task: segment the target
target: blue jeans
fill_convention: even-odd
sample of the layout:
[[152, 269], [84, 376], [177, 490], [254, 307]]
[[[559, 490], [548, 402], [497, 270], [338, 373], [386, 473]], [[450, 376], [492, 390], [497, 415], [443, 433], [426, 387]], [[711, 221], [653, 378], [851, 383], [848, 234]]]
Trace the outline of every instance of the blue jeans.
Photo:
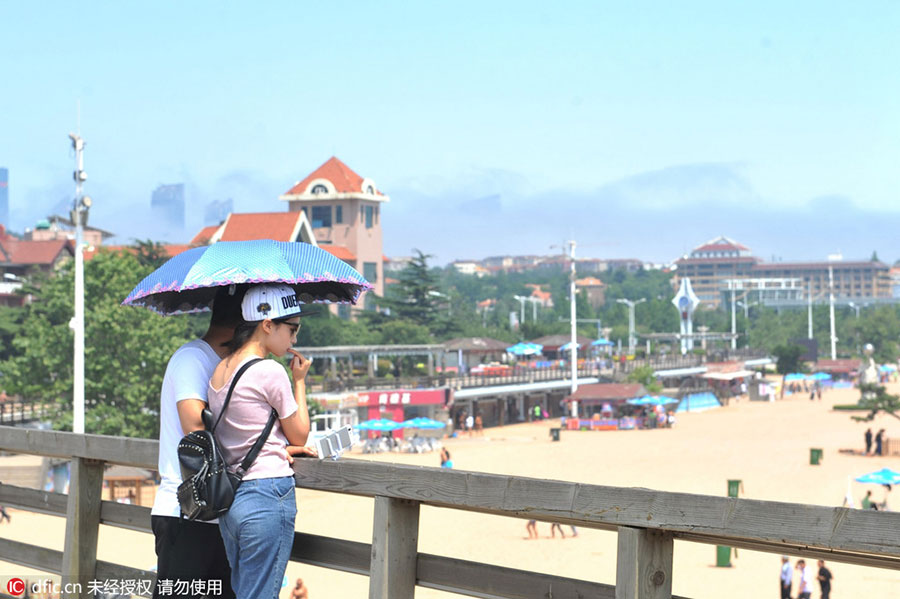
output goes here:
[[247, 480], [241, 484], [229, 511], [218, 520], [232, 574], [231, 582], [237, 599], [277, 599], [281, 588], [286, 567], [292, 547], [296, 514], [295, 483], [293, 477], [282, 477]]

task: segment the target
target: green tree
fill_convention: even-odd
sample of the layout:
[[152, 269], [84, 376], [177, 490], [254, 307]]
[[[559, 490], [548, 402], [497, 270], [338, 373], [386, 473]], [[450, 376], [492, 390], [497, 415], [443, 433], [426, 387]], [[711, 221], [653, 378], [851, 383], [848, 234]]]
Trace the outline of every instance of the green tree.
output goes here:
[[[7, 306], [0, 306], [0, 362], [4, 361], [10, 358], [14, 354], [13, 341], [20, 333], [25, 312], [24, 308]], [[2, 388], [2, 380], [0, 380], [0, 388]]]
[[[179, 317], [164, 318], [145, 309], [119, 305], [135, 284], [150, 272], [150, 266], [141, 265], [136, 256], [126, 253], [101, 252], [85, 264], [85, 430], [89, 433], [144, 437], [155, 437], [158, 433], [159, 391], [167, 362], [172, 353], [186, 340], [186, 320]], [[31, 291], [35, 300], [25, 307], [21, 333], [13, 341], [14, 355], [0, 365], [6, 390], [26, 398], [52, 402], [56, 407], [52, 422], [56, 429], [72, 430], [72, 386], [73, 333], [69, 325], [73, 312], [73, 262], [68, 262], [56, 274], [37, 280]]]
[[650, 366], [642, 366], [636, 368], [626, 376], [626, 381], [634, 383], [638, 383], [644, 386], [647, 391], [651, 393], [658, 393], [662, 390], [662, 386], [657, 380], [654, 374], [654, 369]]
[[[448, 295], [439, 291], [439, 272], [428, 267], [428, 259], [433, 257], [415, 249], [415, 255], [405, 269], [398, 274], [398, 283], [390, 287], [383, 298], [377, 303], [381, 306], [390, 310], [390, 320], [407, 321], [425, 327], [430, 331], [439, 334], [443, 333], [452, 328], [446, 306], [449, 299]], [[386, 319], [370, 318], [372, 325], [384, 327], [377, 321]]]
[[136, 240], [133, 246], [137, 260], [143, 266], [150, 267], [151, 270], [158, 268], [169, 259], [168, 255], [163, 244], [149, 239], [144, 240]]
[[892, 395], [887, 393], [885, 387], [874, 384], [861, 385], [862, 398], [857, 403], [857, 407], [870, 411], [865, 417], [855, 416], [850, 417], [857, 421], [872, 421], [880, 411], [900, 420], [900, 396]]
[[780, 345], [774, 348], [772, 352], [776, 358], [776, 364], [777, 372], [782, 375], [794, 372], [799, 372], [801, 368], [801, 363], [800, 358], [807, 351], [803, 346], [787, 343], [789, 344]]

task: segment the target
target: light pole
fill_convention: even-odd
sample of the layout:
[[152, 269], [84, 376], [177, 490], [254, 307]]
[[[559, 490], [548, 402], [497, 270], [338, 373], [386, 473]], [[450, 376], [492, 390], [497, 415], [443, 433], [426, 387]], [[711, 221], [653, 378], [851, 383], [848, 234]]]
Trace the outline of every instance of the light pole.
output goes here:
[[848, 302], [848, 306], [853, 309], [855, 310], [855, 315], [856, 319], [859, 319], [861, 306], [858, 305], [851, 301], [852, 302]]
[[88, 211], [92, 203], [90, 197], [82, 195], [82, 186], [87, 177], [83, 167], [83, 157], [84, 141], [78, 134], [70, 133], [69, 137], [75, 152], [76, 168], [73, 175], [76, 185], [76, 192], [71, 213], [71, 219], [75, 227], [75, 241], [74, 256], [75, 260], [74, 287], [74, 315], [69, 325], [74, 330], [73, 373], [73, 432], [83, 434], [85, 414], [84, 375], [84, 356], [85, 352], [84, 329], [84, 273], [83, 250], [83, 227], [86, 223]]
[[635, 333], [635, 306], [646, 301], [646, 298], [641, 298], [635, 301], [620, 298], [615, 301], [627, 305], [629, 310], [629, 355], [634, 355], [636, 342]]
[[[570, 261], [570, 320], [571, 342], [570, 346], [571, 358], [571, 393], [574, 394], [577, 390], [577, 359], [576, 324], [577, 320], [576, 309], [576, 274], [575, 251], [576, 243], [573, 239], [567, 242]], [[578, 417], [578, 407], [577, 402], [573, 399], [571, 406], [572, 417]]]
[[836, 360], [836, 345], [837, 339], [835, 331], [834, 292], [833, 270], [833, 266], [829, 265], [830, 312], [830, 331], [831, 353], [831, 359]]
[[731, 346], [732, 350], [736, 349], [736, 313], [735, 306], [736, 302], [735, 293], [735, 287], [734, 280], [729, 280], [729, 285], [731, 292], [731, 333], [732, 331]]
[[516, 296], [513, 296], [515, 300], [519, 301], [520, 305], [520, 324], [524, 324], [524, 305], [527, 298], [523, 296], [514, 295]]
[[808, 300], [808, 339], [813, 339], [813, 300], [812, 293], [811, 278], [808, 282], [807, 298]]

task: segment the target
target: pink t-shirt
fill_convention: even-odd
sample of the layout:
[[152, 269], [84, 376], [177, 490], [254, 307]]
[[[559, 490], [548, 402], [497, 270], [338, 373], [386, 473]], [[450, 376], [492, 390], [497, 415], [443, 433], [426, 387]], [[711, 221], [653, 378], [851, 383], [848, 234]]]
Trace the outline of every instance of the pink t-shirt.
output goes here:
[[[216, 428], [215, 433], [227, 463], [232, 469], [236, 468], [248, 453], [264, 428], [272, 408], [277, 411], [279, 420], [290, 416], [299, 409], [292, 392], [291, 382], [284, 368], [274, 360], [266, 359], [249, 367], [238, 381], [224, 416]], [[269, 436], [243, 480], [293, 476], [293, 471], [286, 459], [284, 447], [288, 444], [280, 423], [277, 418]], [[243, 363], [253, 357], [248, 357], [239, 364], [220, 390], [215, 389], [210, 381], [208, 393], [208, 401], [215, 421], [219, 416], [234, 375]]]

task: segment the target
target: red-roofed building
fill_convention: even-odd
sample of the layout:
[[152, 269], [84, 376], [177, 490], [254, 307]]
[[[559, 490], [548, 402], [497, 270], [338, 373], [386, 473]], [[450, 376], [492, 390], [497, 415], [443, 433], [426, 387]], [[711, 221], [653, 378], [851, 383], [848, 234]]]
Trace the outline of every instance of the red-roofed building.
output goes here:
[[289, 214], [302, 213], [306, 214], [318, 245], [324, 249], [335, 248], [337, 252], [353, 257], [353, 261], [347, 260], [372, 284], [376, 295], [383, 295], [384, 262], [380, 208], [381, 204], [389, 201], [389, 197], [379, 192], [373, 180], [359, 175], [336, 157], [332, 157], [302, 180], [298, 182], [278, 199], [288, 202]]
[[21, 288], [21, 283], [17, 279], [35, 269], [48, 272], [58, 267], [60, 263], [74, 255], [72, 243], [64, 239], [35, 241], [29, 240], [22, 240], [7, 234], [4, 226], [0, 223], [0, 305], [22, 305], [24, 299], [15, 293]]
[[833, 275], [835, 296], [838, 301], [864, 303], [867, 299], [892, 297], [891, 282], [888, 266], [878, 261], [864, 261], [776, 262], [766, 263], [753, 256], [747, 247], [726, 237], [722, 236], [695, 247], [691, 253], [676, 261], [677, 272], [672, 284], [677, 288], [682, 278], [689, 278], [693, 289], [705, 307], [729, 307], [732, 287], [737, 301], [749, 299], [763, 302], [791, 302], [795, 305], [805, 305], [809, 291], [818, 299], [830, 290], [829, 276]]
[[598, 308], [604, 305], [605, 301], [605, 284], [600, 279], [593, 277], [588, 277], [576, 280], [576, 287], [579, 292], [583, 292], [587, 299], [589, 304], [594, 308]]
[[212, 237], [219, 229], [222, 225], [213, 225], [204, 227], [199, 233], [197, 233], [191, 241], [190, 244], [196, 246], [209, 244]]

